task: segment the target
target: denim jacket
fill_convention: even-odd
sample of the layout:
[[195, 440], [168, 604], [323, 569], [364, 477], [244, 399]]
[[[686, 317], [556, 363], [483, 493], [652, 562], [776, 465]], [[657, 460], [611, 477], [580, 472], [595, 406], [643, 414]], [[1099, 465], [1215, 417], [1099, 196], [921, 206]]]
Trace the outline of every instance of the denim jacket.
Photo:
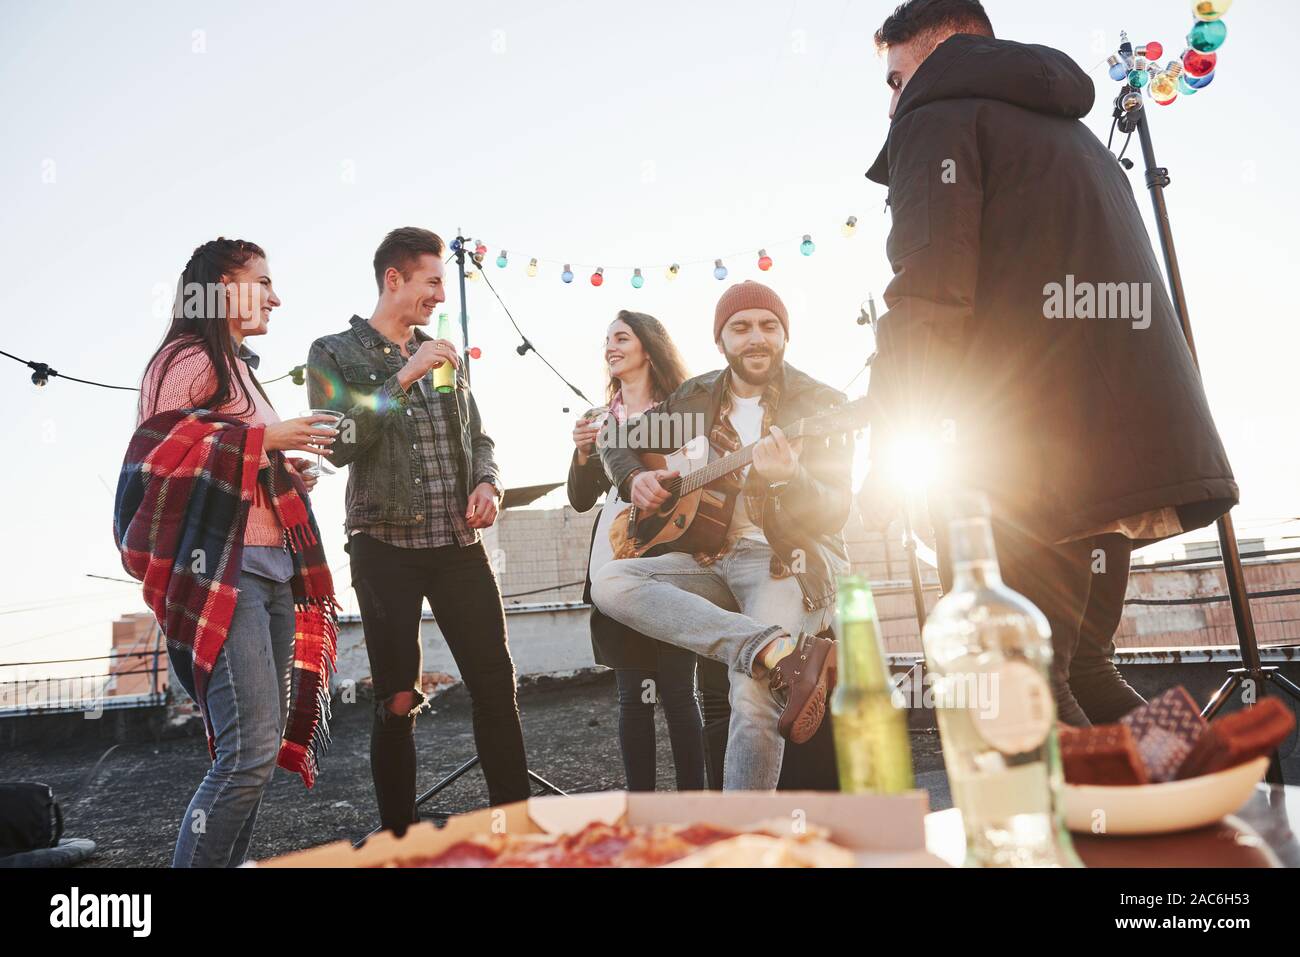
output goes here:
[[[345, 415], [330, 461], [337, 466], [350, 466], [345, 498], [348, 527], [378, 523], [415, 524], [420, 471], [419, 457], [412, 455], [413, 431], [408, 424], [409, 399], [396, 378], [406, 361], [397, 347], [377, 332], [366, 320], [353, 315], [349, 330], [317, 339], [310, 348], [307, 379], [311, 408], [335, 410]], [[456, 457], [460, 481], [466, 493], [485, 481], [504, 492], [493, 453], [494, 441], [483, 431], [477, 404], [461, 372], [456, 393], [456, 412], [459, 423], [460, 455]], [[413, 334], [421, 343], [432, 338], [416, 327]]]

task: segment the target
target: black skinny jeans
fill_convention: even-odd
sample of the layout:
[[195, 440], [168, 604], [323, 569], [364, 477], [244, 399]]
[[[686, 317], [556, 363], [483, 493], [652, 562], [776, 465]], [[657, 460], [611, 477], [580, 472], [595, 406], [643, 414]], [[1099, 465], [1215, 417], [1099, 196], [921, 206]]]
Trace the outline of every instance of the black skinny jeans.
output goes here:
[[628, 791], [654, 791], [656, 784], [656, 747], [655, 702], [663, 705], [675, 766], [677, 791], [702, 790], [704, 786], [704, 762], [701, 711], [696, 695], [696, 654], [664, 643], [657, 643], [658, 658], [656, 670], [624, 668], [615, 669], [619, 709], [619, 736]]
[[[1060, 721], [1078, 727], [1114, 722], [1145, 701], [1125, 680], [1114, 664], [1114, 635], [1120, 623], [1130, 567], [1132, 542], [1121, 534], [1106, 534], [1064, 544], [1048, 543], [1011, 524], [995, 521], [991, 527], [1002, 577], [1007, 586], [1025, 596], [1043, 612], [1051, 625], [1053, 650], [1052, 685]], [[953, 585], [946, 530], [936, 528], [940, 576], [946, 592]]]
[[[471, 697], [474, 737], [492, 805], [508, 803], [529, 797], [529, 782], [516, 694], [515, 670], [507, 644], [505, 620], [498, 585], [482, 542], [463, 547], [454, 544], [428, 549], [399, 548], [359, 532], [350, 539], [352, 580], [361, 612], [376, 701], [371, 740], [371, 765], [382, 826], [400, 833], [419, 818], [415, 807], [416, 761], [414, 735], [415, 716], [427, 700], [421, 690], [422, 648], [420, 638], [420, 621], [426, 597]], [[408, 714], [394, 715], [387, 705], [395, 694], [413, 691], [414, 705]]]

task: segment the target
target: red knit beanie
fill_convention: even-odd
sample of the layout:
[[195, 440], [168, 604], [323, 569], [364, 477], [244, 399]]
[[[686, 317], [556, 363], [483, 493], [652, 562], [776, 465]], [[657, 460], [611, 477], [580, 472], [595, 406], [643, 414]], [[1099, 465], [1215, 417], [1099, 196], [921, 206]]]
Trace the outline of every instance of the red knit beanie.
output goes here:
[[789, 322], [786, 307], [776, 292], [767, 286], [751, 280], [747, 280], [733, 285], [724, 292], [716, 305], [714, 328], [715, 342], [720, 338], [721, 331], [726, 322], [739, 311], [755, 308], [766, 309], [775, 314], [784, 328], [787, 340], [789, 336]]

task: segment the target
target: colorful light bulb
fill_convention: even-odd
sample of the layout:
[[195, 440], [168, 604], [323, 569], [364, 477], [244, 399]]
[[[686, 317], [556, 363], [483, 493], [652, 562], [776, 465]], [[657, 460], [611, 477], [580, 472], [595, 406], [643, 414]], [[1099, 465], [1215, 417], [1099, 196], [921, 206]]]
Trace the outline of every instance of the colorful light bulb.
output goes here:
[[1121, 101], [1121, 107], [1126, 112], [1142, 109], [1142, 101], [1140, 93], [1133, 91], [1126, 92]]
[[1188, 78], [1181, 74], [1177, 79], [1176, 85], [1180, 94], [1189, 95], [1193, 94], [1197, 92], [1197, 88], [1190, 85]]
[[857, 220], [856, 216], [849, 216], [841, 228], [842, 235], [846, 238], [850, 238], [855, 234], [857, 225]]
[[1133, 47], [1125, 31], [1120, 31], [1120, 42], [1119, 51], [1122, 56], [1130, 56], [1133, 52]]
[[1209, 53], [1216, 50], [1223, 44], [1227, 34], [1226, 24], [1219, 20], [1196, 22], [1188, 36], [1188, 43], [1196, 51], [1202, 53]]
[[538, 260], [535, 258], [531, 258], [527, 270], [527, 275], [530, 277], [535, 277], [538, 272]]
[[1203, 77], [1213, 72], [1217, 64], [1217, 54], [1200, 52], [1190, 49], [1184, 52], [1182, 59], [1186, 74], [1191, 77]]
[[1215, 73], [1213, 70], [1201, 77], [1193, 77], [1185, 74], [1184, 77], [1188, 85], [1197, 90], [1203, 89], [1210, 84], [1213, 80]]
[[715, 268], [713, 272], [715, 279], [720, 280], [724, 280], [729, 272], [720, 258], [715, 261]]
[[1127, 76], [1128, 68], [1118, 55], [1111, 55], [1107, 61], [1109, 69], [1109, 75], [1112, 80], [1118, 81], [1122, 80]]
[[670, 281], [674, 280], [678, 277], [680, 270], [679, 264], [673, 263], [668, 268], [666, 271], [666, 279]]
[[572, 282], [574, 278], [574, 275], [569, 264], [565, 264], [561, 277], [562, 281], [567, 284]]
[[765, 249], [760, 249], [758, 255], [758, 268], [763, 271], [767, 271], [771, 269], [773, 264], [771, 257], [767, 254]]
[[481, 349], [477, 346], [473, 346], [466, 351], [469, 358], [476, 360], [481, 358]]
[[815, 250], [815, 245], [812, 240], [810, 234], [805, 234], [802, 239], [800, 246], [800, 251], [803, 256], [811, 256]]
[[1233, 0], [1193, 0], [1192, 6], [1194, 16], [1201, 21], [1216, 21], [1224, 15], [1232, 5]]
[[508, 265], [507, 251], [503, 249], [496, 260], [496, 265], [500, 268], [504, 268]]
[[1152, 80], [1149, 87], [1150, 95], [1158, 102], [1168, 102], [1177, 96], [1177, 87], [1176, 78], [1167, 73], [1159, 73]]
[[1157, 60], [1163, 55], [1163, 45], [1156, 41], [1146, 43], [1144, 55], [1150, 60]]
[[643, 287], [644, 279], [640, 269], [636, 268], [631, 279], [631, 284], [633, 287], [638, 289]]
[[590, 281], [593, 286], [598, 287], [603, 284], [603, 267], [598, 267], [590, 278]]
[[1136, 89], [1140, 89], [1145, 86], [1149, 78], [1145, 69], [1133, 69], [1128, 75], [1128, 81], [1130, 86]]

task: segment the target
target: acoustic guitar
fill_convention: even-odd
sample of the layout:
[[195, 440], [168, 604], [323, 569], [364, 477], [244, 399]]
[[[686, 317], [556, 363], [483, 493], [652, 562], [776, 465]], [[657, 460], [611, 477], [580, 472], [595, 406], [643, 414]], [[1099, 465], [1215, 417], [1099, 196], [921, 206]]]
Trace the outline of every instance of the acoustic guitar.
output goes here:
[[[729, 477], [752, 463], [754, 442], [728, 454], [719, 454], [703, 434], [668, 454], [642, 453], [638, 456], [647, 470], [669, 469], [680, 473], [663, 484], [671, 495], [656, 512], [646, 513], [631, 504], [614, 518], [609, 535], [615, 558], [640, 557], [654, 551], [716, 552], [722, 547], [742, 485]], [[829, 437], [865, 428], [869, 420], [866, 397], [834, 407], [781, 429], [789, 440]]]

